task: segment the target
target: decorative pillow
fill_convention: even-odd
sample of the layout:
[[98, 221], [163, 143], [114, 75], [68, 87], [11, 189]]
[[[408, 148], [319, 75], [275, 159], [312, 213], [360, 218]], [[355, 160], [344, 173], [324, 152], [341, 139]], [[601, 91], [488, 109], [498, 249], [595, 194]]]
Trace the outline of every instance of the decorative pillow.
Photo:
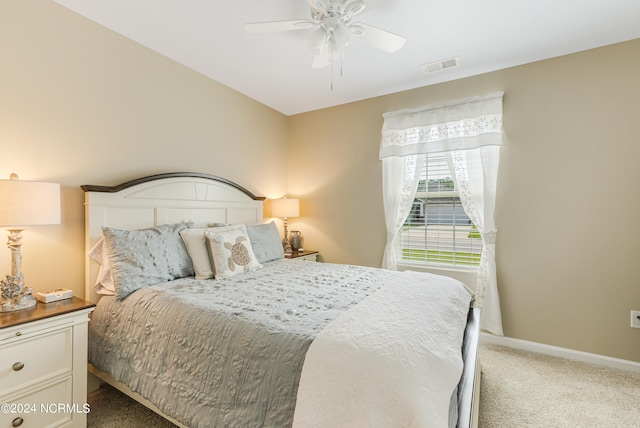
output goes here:
[[101, 295], [115, 295], [115, 288], [111, 271], [108, 253], [104, 238], [104, 237], [97, 242], [91, 250], [87, 253], [88, 257], [100, 264], [100, 267], [94, 287], [97, 293]]
[[214, 230], [215, 228], [202, 228], [198, 229], [185, 229], [180, 232], [180, 236], [184, 242], [188, 254], [191, 259], [195, 273], [196, 279], [209, 279], [214, 277], [213, 265], [213, 261], [208, 248], [205, 235], [205, 230]]
[[106, 227], [102, 228], [109, 255], [112, 275], [117, 299], [122, 299], [139, 288], [187, 276], [194, 275], [192, 263], [184, 244], [179, 235], [180, 231], [192, 226], [192, 222], [177, 224], [162, 225], [146, 229], [132, 230], [122, 230]]
[[227, 278], [239, 273], [256, 270], [263, 267], [255, 257], [247, 232], [246, 226], [243, 224], [205, 231], [208, 246], [214, 261], [215, 273], [215, 279]]
[[276, 225], [273, 221], [266, 224], [251, 224], [247, 225], [247, 231], [255, 256], [259, 263], [263, 263], [274, 260], [284, 258], [284, 251], [281, 239]]

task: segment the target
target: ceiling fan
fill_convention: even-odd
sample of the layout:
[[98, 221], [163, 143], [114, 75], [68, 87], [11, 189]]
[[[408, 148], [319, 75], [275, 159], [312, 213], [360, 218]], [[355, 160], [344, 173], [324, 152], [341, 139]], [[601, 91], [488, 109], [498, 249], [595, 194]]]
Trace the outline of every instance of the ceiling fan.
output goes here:
[[245, 29], [250, 32], [257, 33], [273, 32], [317, 28], [310, 36], [310, 45], [315, 54], [312, 65], [313, 68], [321, 68], [330, 65], [334, 58], [340, 58], [354, 36], [366, 42], [375, 47], [390, 53], [397, 51], [404, 45], [406, 39], [398, 35], [361, 22], [351, 23], [351, 19], [365, 8], [365, 2], [361, 0], [306, 0], [311, 8], [311, 19], [250, 23], [244, 25]]

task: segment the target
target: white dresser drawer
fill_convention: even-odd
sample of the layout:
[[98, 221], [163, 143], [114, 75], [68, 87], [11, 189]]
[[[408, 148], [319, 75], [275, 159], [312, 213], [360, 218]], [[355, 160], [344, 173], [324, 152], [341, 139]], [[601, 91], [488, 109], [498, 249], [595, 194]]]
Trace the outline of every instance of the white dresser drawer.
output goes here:
[[39, 335], [30, 336], [24, 339], [0, 346], [0, 397], [4, 397], [16, 391], [61, 375], [72, 373], [72, 343], [73, 339], [71, 326], [63, 329]]
[[70, 318], [60, 317], [55, 317], [11, 327], [0, 329], [0, 345], [11, 342], [22, 340], [28, 337], [42, 334], [49, 331], [72, 325], [72, 321]]
[[309, 254], [311, 255], [302, 256], [295, 259], [293, 260], [296, 261], [309, 261], [316, 262], [317, 260], [317, 254]]
[[62, 379], [28, 391], [13, 398], [3, 404], [3, 410], [0, 414], [0, 427], [11, 427], [17, 425], [21, 428], [30, 428], [59, 427], [70, 425], [74, 414], [88, 410], [83, 408], [83, 402], [72, 406], [72, 376]]

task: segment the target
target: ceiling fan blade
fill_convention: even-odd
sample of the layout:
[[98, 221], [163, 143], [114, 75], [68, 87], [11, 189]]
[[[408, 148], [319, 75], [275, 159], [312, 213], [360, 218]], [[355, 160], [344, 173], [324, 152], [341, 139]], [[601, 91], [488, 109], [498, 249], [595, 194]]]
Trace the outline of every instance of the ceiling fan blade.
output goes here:
[[284, 31], [306, 29], [311, 28], [315, 25], [312, 21], [306, 20], [291, 20], [287, 21], [278, 21], [254, 23], [250, 23], [244, 24], [245, 30], [252, 33], [260, 33]]
[[376, 47], [390, 53], [396, 52], [398, 50], [404, 45], [406, 38], [370, 25], [359, 22], [352, 25], [356, 28], [360, 28], [364, 30], [363, 32], [357, 31], [353, 31], [359, 38], [375, 47]]

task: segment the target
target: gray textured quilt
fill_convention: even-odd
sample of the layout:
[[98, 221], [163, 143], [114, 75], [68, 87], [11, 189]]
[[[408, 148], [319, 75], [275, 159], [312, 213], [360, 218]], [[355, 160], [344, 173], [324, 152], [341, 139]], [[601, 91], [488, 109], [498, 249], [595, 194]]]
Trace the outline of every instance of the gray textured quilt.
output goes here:
[[90, 322], [89, 347], [89, 361], [96, 367], [107, 372], [155, 404], [161, 411], [191, 427], [288, 427], [292, 424], [300, 375], [306, 352], [314, 337], [341, 314], [377, 290], [382, 283], [397, 280], [398, 272], [363, 267], [317, 263], [279, 261], [266, 264], [264, 268], [222, 280], [198, 280], [186, 278], [141, 289], [119, 302], [110, 297], [102, 297]]

